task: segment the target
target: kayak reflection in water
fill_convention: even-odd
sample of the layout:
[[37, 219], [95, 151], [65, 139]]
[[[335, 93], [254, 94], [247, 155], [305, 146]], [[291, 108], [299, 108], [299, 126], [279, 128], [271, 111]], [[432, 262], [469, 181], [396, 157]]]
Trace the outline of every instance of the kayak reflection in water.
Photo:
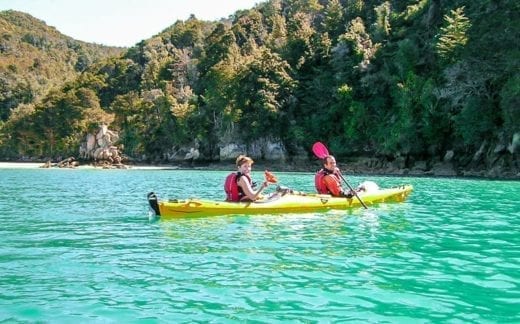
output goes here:
[[261, 198], [261, 192], [269, 185], [269, 181], [264, 181], [258, 190], [254, 189], [255, 185], [252, 181], [250, 174], [254, 162], [250, 157], [243, 155], [239, 155], [236, 160], [237, 172], [229, 174], [226, 178], [224, 189], [226, 193], [226, 201], [238, 202], [241, 201], [254, 201]]

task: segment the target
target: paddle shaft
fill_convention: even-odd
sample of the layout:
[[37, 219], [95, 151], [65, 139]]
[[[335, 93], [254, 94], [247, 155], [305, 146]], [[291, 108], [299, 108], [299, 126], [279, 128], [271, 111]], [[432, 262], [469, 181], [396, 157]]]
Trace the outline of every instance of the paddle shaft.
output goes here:
[[356, 197], [364, 208], [367, 209], [369, 208], [367, 206], [359, 196], [357, 193], [357, 191], [352, 188], [352, 187], [346, 180], [341, 173], [338, 173], [341, 178], [345, 183], [351, 191]]

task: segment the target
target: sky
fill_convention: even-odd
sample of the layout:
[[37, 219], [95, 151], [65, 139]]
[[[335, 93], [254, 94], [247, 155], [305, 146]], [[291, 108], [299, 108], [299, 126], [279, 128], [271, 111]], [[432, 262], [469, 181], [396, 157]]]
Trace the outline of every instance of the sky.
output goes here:
[[30, 14], [34, 17], [44, 21], [47, 25], [55, 27], [58, 31], [77, 40], [105, 45], [130, 47], [144, 39], [152, 37], [179, 20], [187, 20], [192, 13], [197, 19], [215, 21], [221, 18], [226, 18], [241, 9], [249, 9], [264, 0], [119, 0], [0, 0], [0, 11], [12, 9]]

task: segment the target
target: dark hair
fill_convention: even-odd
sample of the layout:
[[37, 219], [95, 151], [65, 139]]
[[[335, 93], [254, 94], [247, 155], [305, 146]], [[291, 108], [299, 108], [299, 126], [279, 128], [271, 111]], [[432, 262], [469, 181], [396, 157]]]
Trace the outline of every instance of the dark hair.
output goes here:
[[323, 165], [327, 164], [329, 159], [332, 158], [333, 158], [335, 157], [331, 155], [327, 155], [327, 156], [323, 158], [322, 163], [323, 161]]

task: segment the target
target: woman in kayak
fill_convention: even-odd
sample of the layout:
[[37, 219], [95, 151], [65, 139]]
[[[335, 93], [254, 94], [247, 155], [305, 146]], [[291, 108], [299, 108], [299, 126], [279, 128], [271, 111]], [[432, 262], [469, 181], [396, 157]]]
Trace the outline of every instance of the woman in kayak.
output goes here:
[[244, 201], [255, 201], [261, 197], [261, 192], [270, 184], [265, 180], [257, 191], [254, 190], [254, 185], [250, 176], [252, 165], [254, 162], [250, 157], [243, 155], [239, 155], [236, 160], [236, 164], [238, 172], [229, 174], [226, 179], [224, 186], [225, 191], [227, 196], [226, 200], [235, 202]]
[[345, 193], [341, 185], [341, 177], [339, 169], [336, 166], [336, 161], [333, 155], [327, 155], [323, 160], [323, 168], [318, 171], [315, 176], [315, 186], [318, 193], [323, 194], [329, 194], [336, 197], [343, 197], [352, 198], [353, 194], [351, 192]]

